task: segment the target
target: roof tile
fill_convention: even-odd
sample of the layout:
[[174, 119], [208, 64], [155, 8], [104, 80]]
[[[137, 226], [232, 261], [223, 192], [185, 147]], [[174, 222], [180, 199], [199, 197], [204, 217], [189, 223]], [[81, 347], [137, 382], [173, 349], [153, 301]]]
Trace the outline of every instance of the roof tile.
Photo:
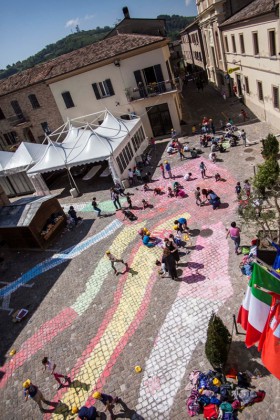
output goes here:
[[70, 72], [107, 59], [112, 58], [120, 54], [162, 41], [167, 38], [156, 36], [132, 34], [119, 34], [115, 36], [89, 45], [61, 56], [11, 76], [8, 78], [0, 81], [0, 96], [20, 89]]

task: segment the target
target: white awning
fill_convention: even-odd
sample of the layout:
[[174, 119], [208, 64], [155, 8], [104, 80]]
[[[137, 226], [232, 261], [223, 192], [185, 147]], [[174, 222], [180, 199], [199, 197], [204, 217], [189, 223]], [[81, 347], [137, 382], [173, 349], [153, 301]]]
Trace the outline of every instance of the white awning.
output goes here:
[[[140, 118], [135, 118], [131, 120], [122, 120], [113, 116], [110, 112], [105, 111], [105, 116], [101, 125], [88, 123], [83, 122], [83, 128], [76, 128], [67, 122], [67, 135], [63, 142], [59, 143], [51, 140], [51, 136], [48, 137], [48, 144], [44, 153], [40, 160], [28, 171], [28, 175], [36, 173], [43, 173], [61, 169], [68, 168], [94, 162], [103, 161], [109, 158], [123, 141], [129, 136], [131, 131], [142, 124]], [[65, 134], [65, 125], [62, 130]], [[78, 123], [77, 119], [74, 119], [75, 123]], [[59, 135], [58, 130], [55, 135]]]

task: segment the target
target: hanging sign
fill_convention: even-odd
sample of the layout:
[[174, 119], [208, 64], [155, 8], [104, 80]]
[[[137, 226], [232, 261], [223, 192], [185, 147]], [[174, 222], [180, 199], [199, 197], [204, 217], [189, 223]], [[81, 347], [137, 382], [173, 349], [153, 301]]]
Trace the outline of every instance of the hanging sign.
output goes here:
[[231, 74], [236, 71], [240, 70], [240, 67], [234, 67], [236, 68], [232, 68], [228, 69], [228, 74]]

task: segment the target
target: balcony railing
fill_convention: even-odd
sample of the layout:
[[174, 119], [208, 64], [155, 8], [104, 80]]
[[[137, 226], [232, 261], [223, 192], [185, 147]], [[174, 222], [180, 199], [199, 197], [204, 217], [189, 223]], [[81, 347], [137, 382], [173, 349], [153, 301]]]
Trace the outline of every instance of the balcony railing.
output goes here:
[[157, 83], [145, 84], [139, 83], [137, 87], [131, 88], [127, 88], [125, 92], [127, 97], [129, 101], [133, 101], [147, 98], [163, 94], [174, 91], [182, 91], [182, 82], [180, 78], [177, 78], [173, 81], [165, 81]]
[[25, 123], [29, 122], [28, 116], [27, 118], [23, 113], [19, 114], [16, 115], [12, 116], [11, 116], [7, 118], [11, 126], [19, 126], [17, 125]]

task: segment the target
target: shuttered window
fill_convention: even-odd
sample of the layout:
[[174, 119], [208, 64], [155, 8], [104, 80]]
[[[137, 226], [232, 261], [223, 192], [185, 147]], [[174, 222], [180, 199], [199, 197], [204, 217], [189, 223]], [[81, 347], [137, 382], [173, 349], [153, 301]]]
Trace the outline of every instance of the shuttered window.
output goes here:
[[68, 90], [67, 92], [63, 92], [62, 95], [66, 108], [71, 108], [75, 106], [70, 93]]
[[37, 109], [40, 108], [40, 105], [37, 98], [35, 94], [30, 94], [28, 97], [29, 100], [31, 104], [33, 109]]
[[114, 89], [113, 88], [112, 83], [110, 79], [105, 79], [107, 80], [97, 83], [93, 83], [92, 86], [94, 92], [97, 100], [115, 95]]

